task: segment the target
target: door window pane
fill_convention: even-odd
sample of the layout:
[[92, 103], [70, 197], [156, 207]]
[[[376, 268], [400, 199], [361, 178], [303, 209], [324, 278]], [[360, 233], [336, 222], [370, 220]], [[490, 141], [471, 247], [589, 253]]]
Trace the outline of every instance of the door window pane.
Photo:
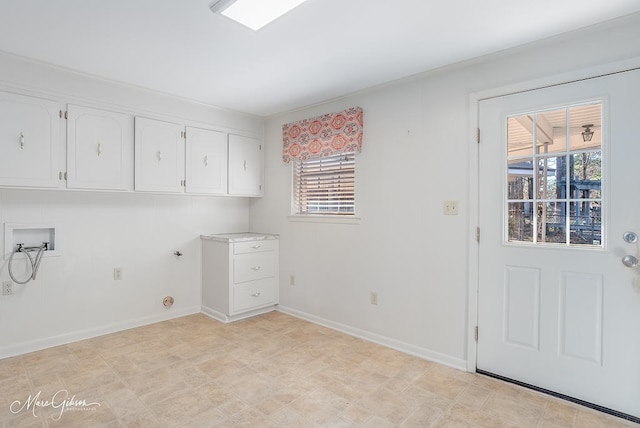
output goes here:
[[537, 196], [538, 199], [555, 199], [560, 197], [558, 189], [558, 182], [563, 183], [565, 179], [564, 169], [559, 168], [559, 164], [562, 165], [565, 157], [560, 158], [556, 157], [544, 156], [537, 159], [538, 164], [537, 177], [538, 177]]
[[533, 242], [533, 203], [529, 202], [508, 203], [508, 241], [513, 242]]
[[566, 152], [566, 124], [567, 113], [566, 109], [560, 109], [558, 110], [539, 112], [535, 114], [536, 121], [535, 136], [537, 142], [536, 144], [539, 154]]
[[566, 243], [566, 219], [564, 207], [565, 203], [558, 201], [553, 202], [537, 203], [537, 219], [536, 223], [537, 229], [537, 242], [552, 243]]
[[518, 159], [510, 161], [508, 167], [509, 171], [508, 176], [508, 198], [511, 200], [529, 200], [533, 199], [533, 194], [535, 186], [533, 184], [534, 175], [533, 170], [533, 158], [529, 158], [525, 159]]
[[506, 200], [508, 225], [506, 225], [508, 242], [530, 242], [538, 244], [558, 244], [588, 246], [602, 246], [602, 227], [601, 222], [603, 201], [602, 186], [602, 104], [596, 103], [588, 105], [570, 106], [546, 111], [533, 112], [507, 118], [507, 179]]
[[600, 245], [602, 228], [600, 209], [601, 205], [599, 201], [575, 201], [570, 204], [571, 208], [570, 227], [570, 244], [595, 245]]
[[525, 115], [521, 116], [508, 118], [507, 123], [508, 145], [507, 149], [509, 158], [520, 157], [531, 157], [533, 154], [533, 136], [531, 130], [531, 125], [533, 122], [533, 115]]

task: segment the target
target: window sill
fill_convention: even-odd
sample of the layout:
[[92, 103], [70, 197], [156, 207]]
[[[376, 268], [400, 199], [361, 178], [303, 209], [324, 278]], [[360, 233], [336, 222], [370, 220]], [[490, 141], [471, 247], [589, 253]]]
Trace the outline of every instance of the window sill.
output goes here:
[[323, 215], [291, 215], [287, 217], [289, 221], [295, 222], [316, 223], [324, 223], [347, 224], [354, 224], [358, 225], [361, 221], [361, 217], [349, 216]]

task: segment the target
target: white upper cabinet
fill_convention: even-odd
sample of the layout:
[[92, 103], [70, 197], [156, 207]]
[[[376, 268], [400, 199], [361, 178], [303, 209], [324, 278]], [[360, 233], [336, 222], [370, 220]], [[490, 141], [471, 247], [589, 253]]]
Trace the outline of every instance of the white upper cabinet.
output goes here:
[[263, 196], [263, 156], [262, 145], [260, 140], [251, 137], [229, 134], [228, 139], [228, 157], [229, 173], [228, 194], [238, 196]]
[[135, 190], [179, 193], [183, 192], [184, 169], [185, 165], [184, 126], [179, 124], [139, 117], [135, 117]]
[[227, 147], [226, 136], [225, 132], [190, 127], [186, 128], [186, 192], [191, 193], [223, 195], [227, 193]]
[[133, 182], [133, 117], [129, 115], [73, 105], [68, 105], [67, 134], [67, 188], [80, 189], [131, 190]]
[[8, 93], [0, 92], [0, 185], [30, 187], [53, 188], [61, 186], [60, 176], [61, 172], [60, 103], [38, 98]]

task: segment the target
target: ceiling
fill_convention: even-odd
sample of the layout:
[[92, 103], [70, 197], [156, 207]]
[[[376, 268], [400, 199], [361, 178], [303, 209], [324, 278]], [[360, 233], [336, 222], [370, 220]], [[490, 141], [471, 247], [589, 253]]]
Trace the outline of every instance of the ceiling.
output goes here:
[[266, 116], [324, 101], [373, 86], [640, 11], [640, 1], [636, 0], [422, 0], [310, 0], [256, 33], [208, 10], [209, 0], [0, 0], [0, 50], [106, 78], [239, 111]]

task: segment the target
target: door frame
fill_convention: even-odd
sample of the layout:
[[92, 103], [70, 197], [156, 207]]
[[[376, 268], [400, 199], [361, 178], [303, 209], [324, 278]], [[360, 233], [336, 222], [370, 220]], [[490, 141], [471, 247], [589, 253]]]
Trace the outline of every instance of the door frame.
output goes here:
[[640, 57], [635, 57], [630, 59], [593, 66], [587, 68], [490, 89], [474, 92], [469, 95], [469, 128], [468, 141], [469, 157], [468, 174], [469, 182], [468, 255], [467, 330], [466, 341], [466, 371], [471, 372], [476, 372], [477, 366], [477, 343], [475, 339], [475, 329], [478, 325], [479, 262], [479, 246], [476, 240], [476, 230], [479, 225], [479, 146], [478, 142], [479, 116], [479, 101], [499, 97], [586, 80], [592, 79], [635, 69], [640, 69]]

